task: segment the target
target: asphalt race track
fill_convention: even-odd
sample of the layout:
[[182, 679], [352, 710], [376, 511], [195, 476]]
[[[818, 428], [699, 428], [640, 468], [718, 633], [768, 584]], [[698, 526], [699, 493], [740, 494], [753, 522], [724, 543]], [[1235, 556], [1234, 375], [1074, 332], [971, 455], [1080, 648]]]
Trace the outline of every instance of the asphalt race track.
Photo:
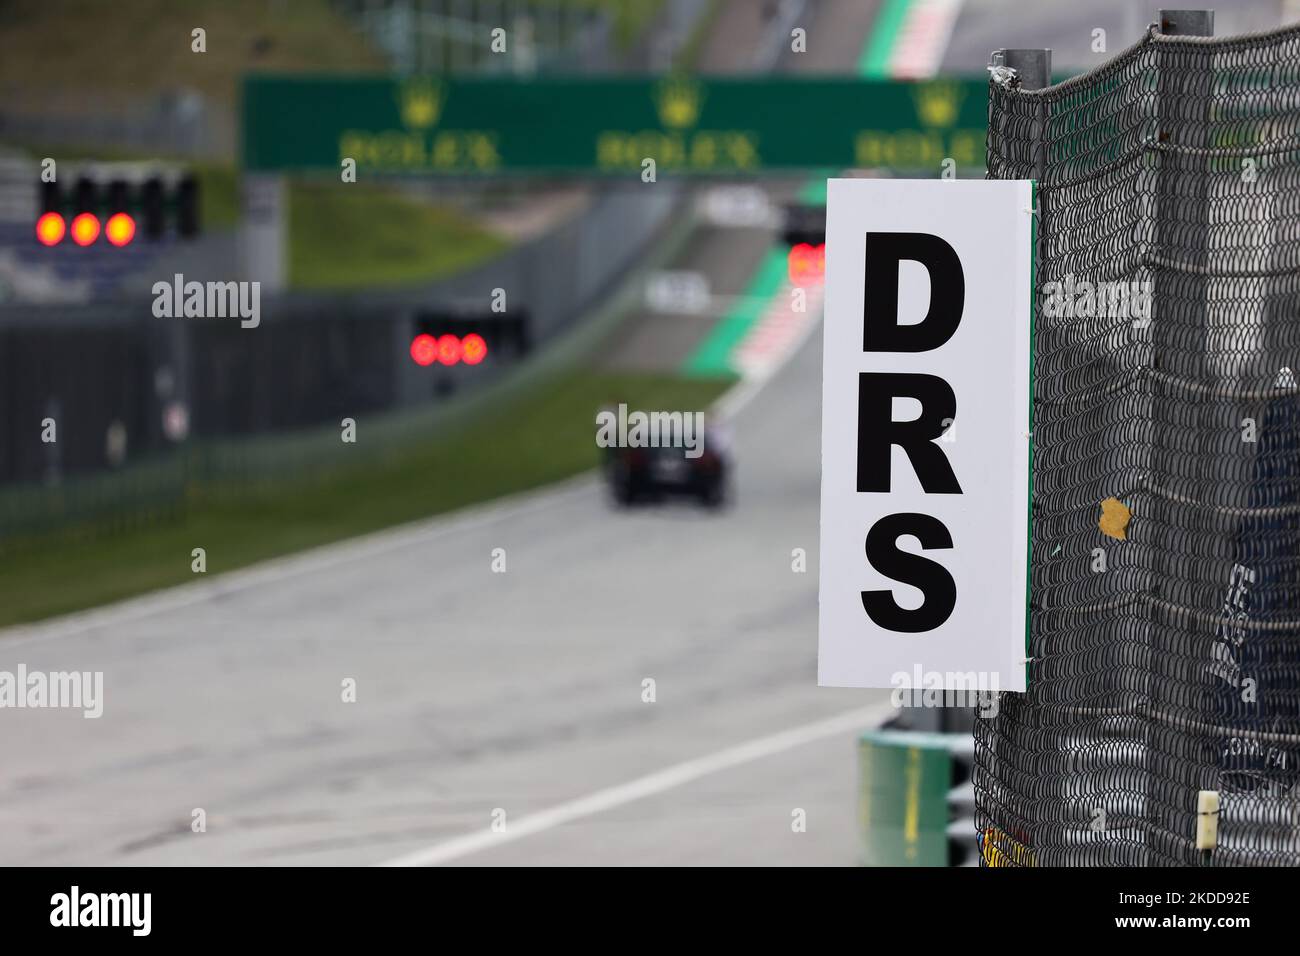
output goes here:
[[[104, 671], [104, 716], [85, 720], [77, 710], [15, 710], [8, 715], [0, 791], [0, 864], [314, 864], [406, 862], [565, 864], [853, 864], [856, 860], [855, 734], [888, 715], [886, 694], [815, 687], [821, 335], [815, 334], [738, 414], [736, 504], [716, 515], [686, 503], [615, 512], [594, 479], [242, 571], [82, 616], [0, 634], [0, 670]], [[849, 69], [871, 20], [859, 2], [830, 3], [809, 29], [809, 67]], [[717, 291], [734, 294], [768, 239], [705, 231], [681, 264], [706, 271]], [[807, 572], [791, 571], [795, 548], [807, 552]], [[496, 548], [505, 549], [506, 573], [491, 570]], [[347, 679], [355, 680], [356, 703], [341, 700]], [[796, 809], [806, 814], [806, 833], [791, 829]], [[642, 701], [646, 679], [655, 681], [655, 702]], [[201, 807], [207, 832], [190, 825]]]
[[[473, 863], [852, 864], [855, 856], [853, 728], [811, 733], [814, 739], [761, 744], [749, 759], [646, 787], [648, 792], [515, 839], [510, 829], [528, 816], [729, 748], [885, 701], [884, 693], [816, 688], [815, 665], [820, 334], [815, 336], [737, 415], [737, 502], [716, 516], [685, 502], [616, 513], [591, 478], [476, 512], [384, 534], [106, 610], [3, 635], [0, 669], [103, 670], [104, 716], [87, 720], [76, 710], [15, 710], [7, 717], [6, 765], [23, 769], [0, 789], [0, 862], [11, 864], [308, 864], [385, 862], [468, 835], [510, 836], [455, 857]], [[790, 570], [797, 546], [809, 554], [806, 574]], [[191, 832], [193, 809], [206, 811], [207, 833]], [[356, 703], [341, 702], [344, 678], [356, 679]], [[506, 573], [491, 571], [493, 548], [505, 548]], [[807, 832], [791, 832], [794, 809], [807, 811]], [[655, 680], [655, 703], [641, 701], [644, 679]], [[505, 810], [505, 834], [490, 828], [497, 808]]]

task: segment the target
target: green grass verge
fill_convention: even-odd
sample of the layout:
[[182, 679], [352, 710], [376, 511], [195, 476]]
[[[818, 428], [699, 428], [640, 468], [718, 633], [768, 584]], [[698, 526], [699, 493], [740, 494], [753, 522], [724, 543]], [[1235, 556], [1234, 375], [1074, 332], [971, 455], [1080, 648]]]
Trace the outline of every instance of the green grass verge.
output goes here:
[[614, 35], [621, 49], [625, 51], [631, 48], [644, 30], [663, 8], [665, 0], [622, 0], [613, 4], [614, 24]]
[[[329, 0], [184, 0], [132, 0], [127, 4], [90, 0], [6, 0], [0, 38], [0, 87], [43, 109], [80, 109], [128, 104], [179, 86], [199, 91], [220, 107], [236, 107], [241, 75], [249, 71], [377, 72], [388, 68], [383, 56], [345, 15], [333, 9]], [[206, 31], [206, 53], [191, 50], [191, 31], [199, 26]]]
[[454, 210], [411, 201], [380, 186], [298, 181], [291, 183], [289, 208], [289, 284], [297, 289], [338, 290], [427, 281], [473, 266], [502, 253], [509, 243]]
[[367, 455], [365, 419], [358, 422], [357, 466], [252, 488], [195, 487], [178, 516], [109, 535], [92, 528], [6, 544], [0, 552], [0, 626], [31, 621], [194, 580], [190, 565], [192, 548], [205, 548], [208, 574], [217, 574], [259, 561], [540, 486], [584, 471], [596, 464], [595, 413], [601, 405], [621, 401], [643, 409], [701, 410], [734, 381], [728, 378], [688, 379], [666, 374], [572, 372], [532, 386], [525, 392], [470, 414], [417, 446]]
[[190, 164], [196, 175], [199, 185], [200, 223], [204, 229], [221, 230], [235, 229], [240, 219], [239, 179], [235, 167], [224, 164], [199, 162]]

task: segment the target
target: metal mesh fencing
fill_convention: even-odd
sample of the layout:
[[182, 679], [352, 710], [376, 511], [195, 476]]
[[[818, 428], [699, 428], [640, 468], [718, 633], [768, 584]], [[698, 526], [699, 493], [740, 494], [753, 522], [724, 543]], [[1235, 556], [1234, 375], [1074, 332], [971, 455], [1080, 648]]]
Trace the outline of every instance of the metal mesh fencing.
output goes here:
[[[1025, 92], [1000, 75], [989, 84], [988, 177], [1040, 181], [1035, 363], [1030, 682], [1027, 695], [1004, 694], [996, 718], [975, 720], [977, 818], [984, 865], [1300, 866], [1300, 289], [1300, 27], [1229, 39], [1162, 36], [1155, 31], [1095, 71], [1042, 90]], [[1220, 793], [1217, 845], [1197, 849], [1198, 791]]]

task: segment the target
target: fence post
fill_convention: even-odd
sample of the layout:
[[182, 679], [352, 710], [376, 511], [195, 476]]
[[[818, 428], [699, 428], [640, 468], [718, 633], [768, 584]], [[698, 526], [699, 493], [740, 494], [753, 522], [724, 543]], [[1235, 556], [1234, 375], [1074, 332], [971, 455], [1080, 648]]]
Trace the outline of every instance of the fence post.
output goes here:
[[[991, 66], [1009, 68], [1016, 72], [1019, 88], [1026, 91], [1039, 90], [1051, 85], [1051, 49], [1005, 48], [994, 51], [991, 56]], [[1041, 180], [1046, 168], [1047, 152], [1046, 148], [1047, 106], [1043, 103], [1031, 133], [1032, 138], [1039, 143], [1033, 173], [1034, 180]]]
[[[1044, 278], [1046, 258], [1045, 251], [1051, 215], [1051, 200], [1044, 187], [1048, 164], [1048, 126], [1050, 105], [1045, 98], [1039, 96], [1034, 103], [1034, 116], [1026, 138], [1033, 144], [1033, 157], [1029, 177], [1035, 181], [1035, 203], [1038, 217], [1037, 246], [1034, 252], [1037, 273], [1034, 277], [1035, 288], [1041, 288]], [[992, 52], [990, 66], [1014, 70], [1018, 89], [1027, 92], [1041, 90], [1051, 85], [1051, 49], [1005, 48]], [[1036, 615], [1037, 601], [1033, 600], [1028, 610], [1030, 641], [1040, 630]], [[1037, 653], [1027, 647], [1027, 657]], [[1030, 807], [1024, 812], [1033, 813], [1036, 808]], [[972, 766], [972, 790], [975, 771]], [[1011, 705], [1011, 701], [1002, 701], [1003, 705]], [[972, 737], [975, 729], [972, 725]]]
[[[1165, 375], [1210, 386], [1215, 375], [1208, 360], [1207, 267], [1209, 254], [1209, 187], [1207, 171], [1170, 148], [1208, 148], [1209, 103], [1213, 90], [1213, 54], [1209, 49], [1166, 47], [1156, 61], [1158, 152], [1154, 215], [1154, 249], [1159, 260], [1150, 274], [1153, 281], [1150, 334], [1150, 366]], [[1179, 736], [1169, 719], [1184, 703], [1161, 692], [1188, 679], [1179, 673], [1177, 625], [1170, 623], [1168, 612], [1148, 604], [1149, 665], [1148, 726], [1145, 744], [1146, 782], [1141, 814], [1145, 831], [1146, 865], [1157, 865], [1181, 858], [1188, 865], [1184, 841], [1192, 839], [1198, 785], [1188, 780], [1170, 779], [1169, 767], [1178, 759]], [[1177, 456], [1192, 453], [1205, 462], [1211, 453], [1204, 436], [1213, 434], [1213, 409], [1198, 408], [1196, 448], [1189, 449], [1178, 428], [1181, 400], [1154, 388], [1151, 394], [1149, 484], [1168, 486], [1175, 480]], [[1174, 559], [1189, 518], [1186, 507], [1148, 493], [1143, 503], [1153, 534], [1148, 582], [1153, 600], [1165, 604], [1197, 601], [1172, 587], [1181, 572]], [[1158, 29], [1162, 36], [1212, 36], [1213, 10], [1159, 10]], [[1204, 115], [1188, 114], [1188, 104], [1204, 104]], [[1212, 573], [1228, 585], [1227, 566]], [[1213, 614], [1217, 608], [1204, 605], [1195, 609]], [[1228, 477], [1217, 473], [1206, 478], [1219, 481]], [[1206, 716], [1213, 722], [1212, 704]]]
[[1159, 22], [1160, 34], [1168, 36], [1203, 36], [1208, 37], [1214, 35], [1214, 10], [1160, 9], [1159, 14]]
[[1030, 90], [1041, 89], [1051, 84], [1051, 49], [1005, 48], [993, 52], [991, 65], [1007, 67], [1016, 71], [1021, 89]]

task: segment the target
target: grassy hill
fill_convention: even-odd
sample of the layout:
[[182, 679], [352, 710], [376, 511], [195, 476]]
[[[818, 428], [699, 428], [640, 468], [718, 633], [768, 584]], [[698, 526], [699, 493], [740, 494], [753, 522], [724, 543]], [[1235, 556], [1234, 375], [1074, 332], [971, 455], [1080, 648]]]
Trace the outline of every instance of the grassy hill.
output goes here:
[[[88, 96], [100, 103], [128, 102], [178, 86], [198, 90], [216, 106], [236, 107], [240, 75], [250, 70], [368, 72], [387, 69], [383, 57], [347, 18], [335, 12], [326, 0], [58, 0], [8, 0], [0, 6], [0, 93], [19, 96], [18, 107], [84, 108]], [[191, 52], [191, 30], [200, 27], [206, 31], [206, 53]]]

